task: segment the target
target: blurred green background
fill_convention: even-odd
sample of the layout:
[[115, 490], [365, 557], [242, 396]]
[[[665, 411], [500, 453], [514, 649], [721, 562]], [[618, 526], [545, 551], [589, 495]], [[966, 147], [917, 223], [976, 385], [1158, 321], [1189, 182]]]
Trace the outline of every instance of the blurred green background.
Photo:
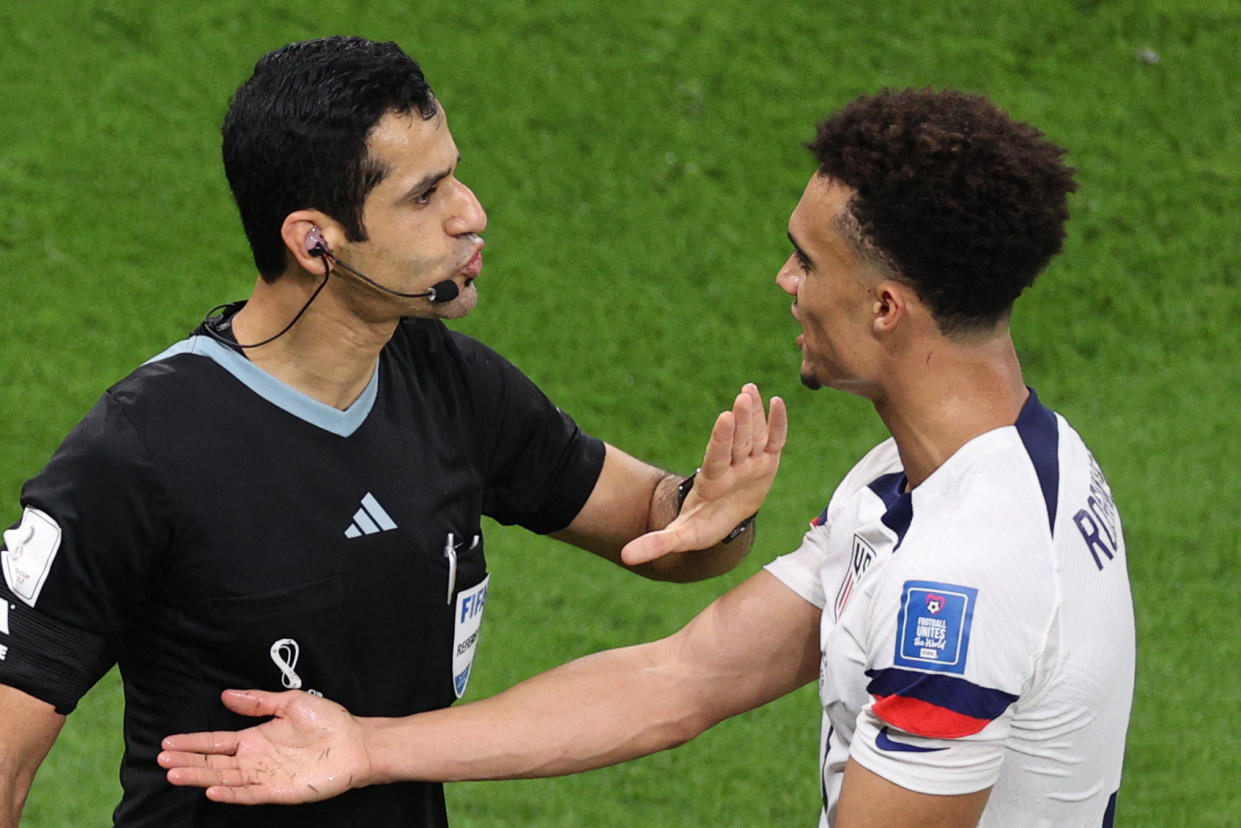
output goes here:
[[[942, 6], [907, 0], [861, 4], [680, 0], [509, 2], [107, 2], [7, 0], [0, 20], [0, 392], [0, 525], [17, 520], [19, 489], [105, 388], [191, 329], [209, 306], [246, 295], [255, 275], [219, 163], [218, 127], [230, 95], [263, 52], [289, 41], [339, 32], [397, 41], [421, 62], [445, 107], [464, 158], [459, 174], [487, 206], [491, 222], [479, 310], [458, 326], [503, 351], [590, 431], [668, 469], [693, 470], [715, 415], [748, 379], [789, 401], [792, 437], [750, 560], [721, 580], [685, 587], [646, 583], [555, 542], [495, 527], [487, 543], [494, 580], [470, 697], [478, 698], [580, 653], [665, 635], [770, 558], [794, 547], [844, 471], [885, 433], [864, 401], [801, 389], [788, 300], [771, 282], [788, 249], [784, 223], [814, 165], [800, 145], [827, 111], [883, 85], [955, 87], [983, 93], [1069, 147], [1080, 177], [1067, 251], [1018, 305], [1013, 324], [1029, 382], [1084, 435], [1107, 472], [1126, 523], [1139, 633], [1138, 685], [1117, 825], [1241, 825], [1241, 681], [1236, 601], [1241, 538], [1236, 510], [1241, 357], [1238, 232], [1241, 201], [1240, 5], [1234, 0], [969, 0]], [[811, 686], [767, 708], [725, 723], [682, 749], [569, 779], [449, 786], [454, 825], [812, 825], [817, 818], [818, 701]], [[118, 793], [120, 687], [112, 674], [83, 700], [35, 781], [22, 824], [38, 828], [107, 824]]]

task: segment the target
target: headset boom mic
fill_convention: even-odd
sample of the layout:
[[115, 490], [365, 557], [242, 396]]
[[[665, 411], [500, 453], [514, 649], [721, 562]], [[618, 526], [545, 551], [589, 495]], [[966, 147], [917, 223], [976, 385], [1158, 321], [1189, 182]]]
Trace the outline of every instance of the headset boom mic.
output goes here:
[[443, 303], [451, 301], [458, 296], [459, 290], [455, 282], [451, 280], [445, 280], [431, 287], [427, 294], [427, 298], [434, 303]]

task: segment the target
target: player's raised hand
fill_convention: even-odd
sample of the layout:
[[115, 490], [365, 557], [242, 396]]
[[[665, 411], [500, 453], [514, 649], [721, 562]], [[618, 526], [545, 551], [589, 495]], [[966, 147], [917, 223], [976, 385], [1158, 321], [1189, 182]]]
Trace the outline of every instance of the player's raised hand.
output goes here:
[[775, 477], [787, 435], [787, 412], [782, 398], [771, 397], [769, 414], [765, 416], [762, 398], [756, 385], [749, 383], [738, 394], [730, 411], [722, 412], [716, 421], [693, 485], [677, 517], [664, 529], [646, 534], [630, 542], [622, 551], [622, 559], [628, 566], [643, 563], [670, 553], [708, 548], [718, 543], [746, 518], [758, 511]]
[[343, 706], [301, 691], [279, 692], [225, 690], [221, 697], [226, 707], [240, 715], [276, 717], [257, 726], [236, 732], [223, 731], [180, 734], [164, 738], [158, 760], [172, 785], [206, 787], [206, 796], [213, 801], [245, 805], [265, 803], [288, 804], [310, 802], [330, 798], [347, 790], [369, 784], [371, 765], [361, 737], [361, 725]]

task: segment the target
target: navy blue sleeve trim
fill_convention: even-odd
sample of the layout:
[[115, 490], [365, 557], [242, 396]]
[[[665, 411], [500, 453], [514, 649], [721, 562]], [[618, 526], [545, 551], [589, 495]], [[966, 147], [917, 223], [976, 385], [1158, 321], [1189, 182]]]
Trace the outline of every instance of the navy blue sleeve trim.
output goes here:
[[1109, 798], [1105, 811], [1102, 823], [1102, 828], [1113, 828], [1114, 823], [1118, 792], [1113, 792]]

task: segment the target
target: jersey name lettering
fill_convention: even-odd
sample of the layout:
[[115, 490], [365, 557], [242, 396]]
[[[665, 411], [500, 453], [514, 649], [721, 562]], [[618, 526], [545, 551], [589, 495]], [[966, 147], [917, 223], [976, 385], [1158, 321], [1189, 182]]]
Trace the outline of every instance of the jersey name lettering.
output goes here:
[[1113, 559], [1118, 548], [1119, 534], [1118, 514], [1109, 487], [1095, 458], [1090, 454], [1090, 490], [1085, 507], [1078, 510], [1073, 519], [1098, 569], [1103, 570], [1104, 558], [1109, 561]]

